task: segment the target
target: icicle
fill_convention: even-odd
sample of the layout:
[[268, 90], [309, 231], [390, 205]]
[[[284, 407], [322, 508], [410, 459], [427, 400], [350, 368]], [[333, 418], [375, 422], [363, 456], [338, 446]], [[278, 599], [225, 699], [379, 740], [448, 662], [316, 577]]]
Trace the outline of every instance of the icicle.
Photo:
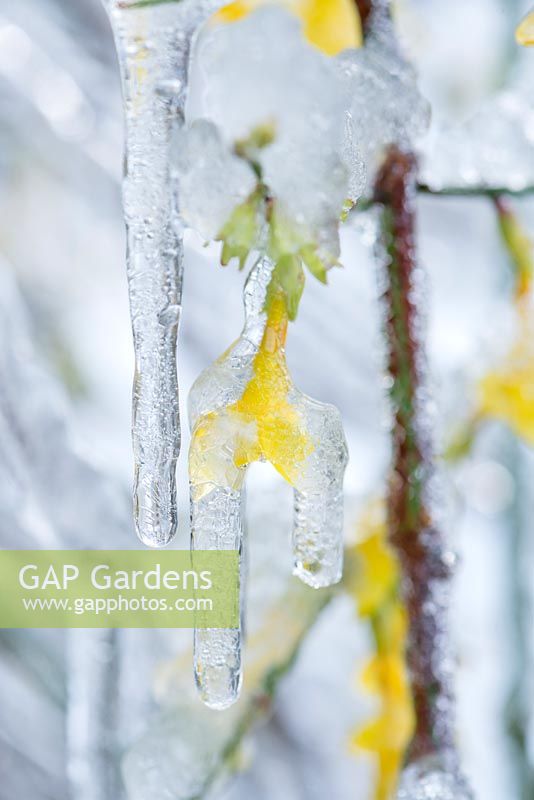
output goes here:
[[183, 250], [181, 233], [173, 224], [176, 210], [169, 178], [169, 150], [173, 126], [182, 124], [191, 40], [198, 27], [221, 3], [210, 0], [186, 0], [136, 7], [135, 1], [103, 0], [111, 19], [122, 76], [126, 131], [125, 172], [123, 190], [124, 211], [127, 230], [127, 266], [135, 356], [135, 373], [133, 391], [133, 442], [135, 466], [134, 493], [134, 513], [138, 537], [149, 546], [166, 546], [175, 534], [177, 521], [175, 482], [175, 469], [180, 447], [180, 431], [176, 352], [177, 333], [181, 309]]
[[81, 800], [120, 800], [122, 794], [116, 738], [118, 691], [118, 632], [114, 630], [99, 630], [82, 629], [70, 631], [68, 642], [69, 668], [69, 698], [67, 724], [68, 740], [68, 773], [73, 795]]
[[[295, 489], [295, 504], [293, 538], [294, 572], [306, 583], [316, 588], [332, 585], [341, 578], [343, 550], [343, 479], [347, 458], [346, 445], [339, 413], [334, 407], [310, 399], [293, 386], [285, 361], [287, 313], [282, 296], [268, 292], [273, 264], [262, 258], [253, 269], [245, 287], [245, 326], [241, 335], [225, 354], [199, 377], [190, 394], [190, 420], [192, 431], [190, 466], [192, 509], [192, 546], [200, 549], [243, 549], [244, 479], [248, 465], [255, 461], [269, 461]], [[197, 630], [195, 636], [195, 674], [202, 697], [208, 705], [222, 709], [236, 700], [241, 680], [241, 630]]]

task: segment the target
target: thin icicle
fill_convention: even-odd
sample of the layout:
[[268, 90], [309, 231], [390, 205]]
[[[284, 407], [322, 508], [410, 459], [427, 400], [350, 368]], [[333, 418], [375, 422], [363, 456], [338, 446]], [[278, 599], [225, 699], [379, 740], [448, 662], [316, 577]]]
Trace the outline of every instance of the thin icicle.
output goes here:
[[[199, 549], [243, 549], [243, 530], [244, 482], [247, 468], [253, 461], [269, 461], [295, 489], [295, 505], [293, 539], [295, 573], [306, 583], [316, 588], [332, 585], [341, 578], [343, 550], [343, 479], [347, 458], [346, 445], [339, 413], [334, 407], [310, 399], [293, 386], [286, 365], [284, 348], [288, 314], [281, 299], [267, 294], [274, 264], [263, 258], [253, 269], [245, 287], [245, 327], [240, 337], [228, 351], [199, 377], [190, 394], [190, 419], [192, 430], [190, 465], [192, 509], [192, 545]], [[197, 630], [195, 637], [195, 675], [202, 697], [208, 705], [222, 709], [236, 700], [241, 682], [241, 630], [208, 630]]]
[[176, 206], [169, 178], [169, 151], [173, 128], [183, 124], [189, 55], [192, 38], [201, 23], [221, 4], [211, 0], [191, 0], [140, 7], [118, 0], [103, 0], [111, 19], [122, 76], [126, 132], [125, 169], [123, 196], [127, 236], [127, 266], [135, 356], [135, 373], [133, 391], [133, 442], [135, 466], [134, 493], [134, 515], [138, 536], [147, 545], [157, 547], [166, 546], [176, 533], [177, 521], [175, 471], [180, 448], [180, 430], [176, 351], [177, 334], [181, 311], [183, 248], [181, 233], [174, 224]]
[[120, 800], [122, 794], [117, 743], [118, 663], [118, 634], [116, 630], [101, 630], [81, 629], [69, 632], [69, 700], [67, 724], [69, 749], [68, 758], [69, 779], [73, 794], [78, 800]]

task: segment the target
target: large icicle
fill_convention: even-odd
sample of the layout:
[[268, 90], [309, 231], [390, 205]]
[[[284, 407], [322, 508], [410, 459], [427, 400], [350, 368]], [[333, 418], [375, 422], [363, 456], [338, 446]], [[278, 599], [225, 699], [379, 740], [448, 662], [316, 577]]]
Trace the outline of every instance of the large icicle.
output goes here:
[[135, 356], [135, 372], [133, 390], [133, 442], [135, 466], [134, 493], [134, 515], [138, 536], [147, 546], [166, 546], [175, 534], [177, 522], [175, 472], [180, 446], [179, 400], [176, 361], [176, 342], [181, 309], [183, 250], [181, 233], [173, 224], [176, 210], [169, 178], [169, 150], [173, 127], [183, 123], [190, 46], [194, 33], [207, 16], [222, 4], [211, 0], [189, 0], [136, 7], [134, 2], [103, 0], [112, 23], [122, 76], [126, 132], [125, 168], [123, 196], [127, 236], [127, 267]]
[[[242, 335], [217, 362], [204, 371], [195, 384], [190, 395], [190, 420], [192, 428], [190, 467], [192, 509], [192, 545], [198, 549], [237, 549], [243, 552], [244, 524], [243, 520], [244, 484], [247, 466], [254, 461], [269, 461], [295, 489], [295, 506], [293, 535], [294, 571], [304, 582], [316, 588], [332, 585], [341, 578], [343, 549], [343, 477], [348, 456], [339, 412], [332, 406], [310, 399], [293, 386], [287, 369], [284, 350], [287, 325], [287, 311], [282, 297], [269, 291], [273, 264], [262, 258], [253, 269], [245, 287], [245, 325]], [[237, 699], [241, 680], [241, 630], [208, 630], [195, 632], [195, 675], [203, 699], [210, 706], [223, 709]]]

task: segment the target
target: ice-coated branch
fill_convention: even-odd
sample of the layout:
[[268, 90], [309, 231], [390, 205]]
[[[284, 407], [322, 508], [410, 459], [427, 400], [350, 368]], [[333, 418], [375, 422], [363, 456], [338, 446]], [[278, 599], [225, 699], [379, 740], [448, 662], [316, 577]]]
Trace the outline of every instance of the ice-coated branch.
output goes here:
[[362, 26], [362, 31], [365, 36], [368, 32], [370, 20], [374, 5], [373, 0], [355, 0], [355, 2], [360, 18]]
[[180, 426], [176, 352], [177, 334], [181, 309], [183, 256], [182, 236], [173, 223], [177, 210], [169, 177], [170, 147], [174, 127], [182, 125], [191, 40], [199, 25], [220, 4], [210, 0], [187, 0], [144, 8], [136, 8], [118, 0], [103, 0], [112, 24], [121, 71], [125, 114], [125, 165], [123, 197], [127, 236], [127, 267], [135, 356], [135, 370], [133, 390], [134, 512], [137, 535], [147, 546], [166, 546], [175, 534], [177, 522], [175, 471], [180, 448]]
[[392, 474], [389, 491], [389, 521], [390, 539], [402, 562], [406, 583], [406, 599], [410, 620], [411, 644], [408, 653], [416, 715], [416, 730], [411, 746], [411, 758], [427, 755], [437, 747], [449, 747], [453, 739], [450, 725], [445, 725], [435, 699], [449, 693], [448, 684], [437, 670], [439, 660], [432, 651], [438, 632], [438, 620], [431, 616], [433, 583], [448, 578], [448, 569], [444, 561], [441, 534], [433, 523], [427, 495], [432, 469], [430, 444], [426, 439], [419, 415], [421, 410], [422, 360], [418, 313], [415, 302], [417, 288], [415, 284], [414, 230], [415, 158], [395, 148], [390, 150], [376, 181], [375, 198], [382, 206], [382, 236], [383, 258], [386, 271], [386, 288], [384, 293], [389, 374], [391, 381], [391, 396], [394, 418], [392, 432], [393, 455]]
[[[388, 522], [390, 539], [399, 557], [403, 574], [403, 594], [409, 620], [407, 655], [416, 718], [414, 734], [407, 757], [409, 766], [402, 777], [399, 797], [403, 800], [431, 797], [441, 800], [457, 800], [469, 797], [469, 792], [459, 772], [454, 745], [454, 717], [446, 620], [449, 581], [453, 557], [446, 547], [432, 510], [433, 453], [429, 426], [425, 416], [425, 355], [417, 300], [420, 290], [414, 243], [415, 228], [416, 162], [412, 154], [395, 146], [390, 148], [375, 183], [375, 201], [381, 205], [381, 238], [379, 252], [384, 271], [385, 330], [392, 411], [392, 467], [388, 496]], [[435, 793], [429, 794], [429, 787], [435, 787]]]
[[417, 186], [418, 192], [438, 197], [463, 197], [467, 198], [488, 197], [491, 199], [501, 196], [521, 197], [534, 194], [534, 186], [527, 186], [520, 189], [514, 189], [510, 187], [486, 185], [480, 185], [460, 187], [448, 186], [438, 187], [419, 182]]

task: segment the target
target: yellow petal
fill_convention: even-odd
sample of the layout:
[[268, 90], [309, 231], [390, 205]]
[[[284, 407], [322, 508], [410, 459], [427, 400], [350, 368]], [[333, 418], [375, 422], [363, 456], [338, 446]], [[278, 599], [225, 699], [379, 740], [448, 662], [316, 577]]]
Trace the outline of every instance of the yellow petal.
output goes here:
[[358, 526], [359, 539], [350, 549], [348, 555], [348, 566], [345, 582], [348, 589], [357, 602], [359, 616], [364, 617], [372, 617], [393, 594], [399, 578], [399, 569], [397, 560], [387, 540], [386, 512], [383, 503], [371, 503], [363, 513]]
[[479, 385], [480, 409], [482, 414], [505, 422], [517, 435], [526, 440], [529, 444], [534, 445], [534, 328], [531, 309], [524, 305], [521, 310], [519, 335], [507, 358], [501, 368], [486, 375]]
[[522, 21], [516, 29], [516, 39], [518, 43], [524, 46], [534, 46], [534, 10], [532, 10]]
[[304, 33], [309, 42], [328, 55], [334, 55], [347, 48], [360, 47], [362, 43], [361, 25], [355, 2], [351, 0], [235, 0], [215, 14], [213, 18], [216, 22], [230, 23], [239, 20], [258, 7], [265, 5], [281, 5], [299, 17], [303, 24]]

